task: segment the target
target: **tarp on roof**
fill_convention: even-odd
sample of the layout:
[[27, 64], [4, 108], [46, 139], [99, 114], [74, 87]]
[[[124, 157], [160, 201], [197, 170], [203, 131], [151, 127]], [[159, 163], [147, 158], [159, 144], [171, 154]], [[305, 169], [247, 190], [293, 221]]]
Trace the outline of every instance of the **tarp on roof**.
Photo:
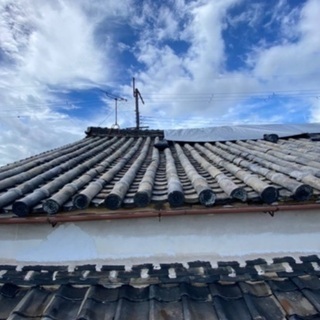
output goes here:
[[164, 138], [170, 141], [182, 141], [195, 142], [218, 141], [246, 140], [253, 139], [263, 139], [264, 134], [276, 134], [280, 137], [288, 137], [302, 134], [313, 133], [320, 133], [320, 123], [311, 123], [307, 124], [277, 124], [255, 125], [245, 125], [225, 126], [195, 129], [182, 129], [164, 130]]

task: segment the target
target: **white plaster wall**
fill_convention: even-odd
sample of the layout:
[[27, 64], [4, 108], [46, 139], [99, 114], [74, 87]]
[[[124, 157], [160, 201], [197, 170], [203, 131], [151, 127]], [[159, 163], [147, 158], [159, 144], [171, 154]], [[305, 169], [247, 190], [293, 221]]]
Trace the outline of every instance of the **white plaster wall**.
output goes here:
[[167, 217], [160, 219], [152, 218], [132, 220], [122, 220], [91, 222], [84, 222], [60, 224], [54, 227], [50, 225], [0, 225], [0, 263], [29, 264], [39, 263], [44, 264], [81, 264], [85, 263], [110, 264], [124, 264], [128, 265], [140, 263], [185, 262], [197, 260], [203, 260], [210, 261], [214, 266], [218, 261], [235, 260], [243, 262], [247, 259], [262, 257], [267, 259], [287, 255], [297, 257], [301, 255], [316, 254], [320, 253], [320, 212], [312, 211], [305, 212], [279, 212], [273, 217], [265, 213], [212, 215]]

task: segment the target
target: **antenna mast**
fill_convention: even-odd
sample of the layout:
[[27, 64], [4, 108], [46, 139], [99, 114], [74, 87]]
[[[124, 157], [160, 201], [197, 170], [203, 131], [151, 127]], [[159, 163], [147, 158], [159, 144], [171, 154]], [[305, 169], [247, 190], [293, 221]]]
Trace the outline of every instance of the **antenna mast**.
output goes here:
[[133, 96], [135, 99], [135, 103], [136, 121], [136, 129], [139, 130], [140, 128], [140, 122], [139, 105], [139, 97], [141, 101], [144, 105], [144, 101], [139, 90], [135, 86], [135, 79], [133, 76]]
[[112, 126], [112, 128], [116, 129], [120, 129], [120, 127], [117, 122], [117, 102], [120, 101], [126, 101], [128, 100], [119, 96], [114, 95], [104, 91], [104, 92], [106, 95], [108, 97], [115, 100], [115, 122]]

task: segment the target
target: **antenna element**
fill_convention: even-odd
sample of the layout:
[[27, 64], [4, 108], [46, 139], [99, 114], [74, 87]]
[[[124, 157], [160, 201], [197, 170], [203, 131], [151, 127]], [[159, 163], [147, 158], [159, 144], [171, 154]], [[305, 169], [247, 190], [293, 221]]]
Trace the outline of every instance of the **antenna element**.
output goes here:
[[141, 101], [144, 105], [144, 101], [139, 90], [135, 87], [135, 79], [133, 76], [133, 96], [135, 99], [135, 103], [136, 121], [136, 129], [139, 130], [140, 128], [140, 122], [139, 105], [139, 97]]
[[106, 95], [108, 97], [115, 100], [115, 122], [112, 126], [112, 128], [116, 129], [120, 129], [120, 127], [117, 122], [117, 102], [120, 101], [125, 101], [125, 102], [128, 100], [119, 96], [114, 95], [104, 91], [104, 92]]

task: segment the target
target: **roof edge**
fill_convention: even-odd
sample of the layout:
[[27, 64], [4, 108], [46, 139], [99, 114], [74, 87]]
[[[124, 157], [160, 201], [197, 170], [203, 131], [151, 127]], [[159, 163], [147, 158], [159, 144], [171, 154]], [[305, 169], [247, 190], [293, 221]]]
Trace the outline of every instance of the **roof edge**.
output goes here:
[[121, 220], [143, 218], [158, 218], [174, 216], [193, 215], [227, 214], [248, 213], [267, 213], [274, 217], [275, 212], [286, 211], [293, 211], [302, 210], [311, 211], [320, 209], [320, 203], [315, 204], [287, 205], [271, 205], [261, 206], [216, 208], [194, 209], [180, 209], [137, 211], [133, 214], [131, 210], [119, 210], [115, 212], [108, 212], [102, 213], [98, 210], [90, 210], [78, 213], [79, 214], [58, 214], [53, 216], [29, 217], [8, 217], [0, 218], [0, 224], [50, 224], [54, 226], [59, 223], [92, 221], [111, 220]]

